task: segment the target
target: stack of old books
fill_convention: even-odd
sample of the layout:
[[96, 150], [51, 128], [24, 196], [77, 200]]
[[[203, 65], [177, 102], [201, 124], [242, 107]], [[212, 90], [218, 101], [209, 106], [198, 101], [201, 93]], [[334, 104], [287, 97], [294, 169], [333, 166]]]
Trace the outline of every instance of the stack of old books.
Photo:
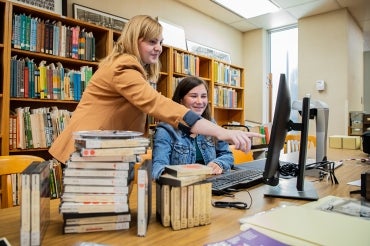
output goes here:
[[199, 164], [188, 164], [184, 165], [172, 165], [166, 166], [164, 174], [159, 179], [156, 185], [156, 215], [158, 220], [166, 227], [170, 227], [174, 230], [178, 230], [198, 226], [206, 225], [211, 223], [211, 210], [212, 206], [211, 202], [212, 190], [212, 185], [210, 182], [206, 182], [206, 176], [212, 173], [212, 168]]
[[149, 139], [142, 137], [140, 133], [128, 131], [83, 131], [74, 133], [76, 151], [71, 156], [64, 169], [63, 182], [64, 188], [60, 206], [60, 211], [63, 215], [64, 221], [64, 233], [76, 233], [100, 231], [128, 229], [130, 226], [131, 217], [128, 200], [131, 189], [131, 183], [134, 173], [134, 163], [138, 161], [139, 155], [144, 154], [149, 144]]

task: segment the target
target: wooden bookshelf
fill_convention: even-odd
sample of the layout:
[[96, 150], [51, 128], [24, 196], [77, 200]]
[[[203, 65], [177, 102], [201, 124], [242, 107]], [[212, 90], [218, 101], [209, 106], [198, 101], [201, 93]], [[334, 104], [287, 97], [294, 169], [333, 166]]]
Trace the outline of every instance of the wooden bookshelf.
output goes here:
[[[65, 68], [78, 70], [81, 66], [91, 66], [94, 72], [98, 66], [99, 59], [104, 58], [113, 48], [114, 43], [120, 36], [119, 32], [92, 24], [46, 11], [4, 0], [0, 0], [0, 15], [2, 19], [0, 26], [0, 58], [2, 62], [0, 69], [0, 82], [1, 132], [0, 136], [1, 144], [1, 155], [28, 154], [36, 155], [48, 159], [52, 157], [47, 153], [48, 148], [28, 148], [24, 149], [16, 148], [10, 149], [10, 113], [21, 107], [30, 107], [31, 109], [56, 106], [60, 109], [66, 109], [72, 112], [78, 104], [78, 100], [40, 99], [11, 96], [11, 57], [34, 59], [36, 65], [45, 60], [47, 64], [61, 62]], [[212, 115], [220, 126], [234, 121], [244, 125], [244, 69], [239, 67], [180, 49], [164, 45], [160, 58], [161, 70], [158, 82], [152, 85], [162, 94], [171, 98], [176, 85], [175, 81], [190, 75], [197, 75], [207, 82], [209, 87], [209, 100]], [[22, 14], [54, 22], [60, 21], [63, 25], [71, 27], [78, 26], [86, 31], [94, 34], [96, 47], [95, 51], [96, 61], [90, 61], [26, 50], [12, 47], [13, 16]], [[229, 81], [217, 79], [221, 70], [216, 66], [220, 66], [237, 71], [239, 75], [238, 84], [233, 84]], [[216, 89], [227, 91], [233, 91], [237, 100], [231, 105], [218, 103], [215, 98], [220, 96]], [[154, 129], [157, 121], [149, 116], [149, 129]], [[185, 65], [186, 61], [191, 64], [191, 68]]]
[[7, 155], [9, 148], [9, 136], [8, 131], [9, 123], [9, 85], [7, 82], [9, 77], [8, 73], [9, 69], [10, 45], [8, 41], [10, 38], [10, 26], [8, 21], [9, 17], [9, 3], [5, 0], [0, 0], [0, 14], [1, 18], [0, 25], [0, 57], [1, 61], [0, 68], [0, 111], [1, 127], [0, 131], [1, 151], [0, 155]]
[[[28, 58], [33, 60], [37, 67], [41, 61], [46, 61], [46, 64], [54, 64], [61, 63], [63, 68], [77, 71], [84, 66], [90, 66], [94, 72], [97, 68], [99, 59], [104, 58], [113, 47], [113, 40], [116, 35], [112, 30], [92, 24], [67, 17], [62, 16], [55, 13], [16, 3], [0, 0], [0, 10], [2, 18], [0, 36], [1, 34], [0, 49], [2, 62], [1, 73], [1, 149], [1, 155], [26, 154], [38, 155], [46, 159], [50, 158], [46, 148], [27, 148], [23, 149], [17, 148], [9, 149], [10, 119], [10, 113], [20, 107], [29, 107], [32, 109], [45, 107], [50, 108], [55, 106], [59, 109], [66, 109], [72, 113], [79, 101], [73, 98], [69, 98], [65, 100], [49, 98], [45, 99], [17, 96], [11, 95], [11, 87], [10, 83], [11, 79], [11, 57], [17, 57], [17, 59]], [[95, 47], [94, 51], [95, 59], [89, 59], [80, 57], [76, 58], [37, 51], [14, 47], [12, 43], [13, 23], [13, 19], [15, 15], [23, 15], [35, 17], [46, 22], [47, 20], [51, 23], [55, 22], [59, 22], [67, 27], [78, 27], [86, 32], [90, 32], [94, 35]]]

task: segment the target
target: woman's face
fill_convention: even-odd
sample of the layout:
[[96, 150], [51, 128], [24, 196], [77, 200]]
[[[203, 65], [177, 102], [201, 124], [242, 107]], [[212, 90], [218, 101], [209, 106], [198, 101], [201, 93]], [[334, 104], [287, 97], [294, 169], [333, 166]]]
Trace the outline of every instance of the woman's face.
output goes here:
[[159, 37], [152, 39], [148, 40], [140, 39], [139, 38], [138, 45], [140, 56], [145, 65], [158, 63], [159, 57], [162, 52], [162, 48], [163, 38], [161, 34]]
[[202, 115], [206, 108], [208, 103], [208, 98], [207, 91], [204, 85], [202, 84], [195, 87], [186, 94], [181, 101], [182, 104], [193, 111], [199, 115]]

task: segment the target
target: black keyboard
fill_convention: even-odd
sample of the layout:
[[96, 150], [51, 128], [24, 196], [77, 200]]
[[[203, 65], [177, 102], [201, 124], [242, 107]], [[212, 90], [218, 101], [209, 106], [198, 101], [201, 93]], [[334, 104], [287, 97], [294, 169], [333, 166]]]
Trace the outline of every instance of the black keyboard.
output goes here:
[[226, 173], [208, 178], [207, 181], [212, 182], [212, 193], [215, 195], [221, 195], [226, 193], [230, 191], [230, 189], [244, 189], [249, 187], [254, 186], [263, 182], [263, 169], [239, 169], [237, 170], [233, 170], [227, 173]]

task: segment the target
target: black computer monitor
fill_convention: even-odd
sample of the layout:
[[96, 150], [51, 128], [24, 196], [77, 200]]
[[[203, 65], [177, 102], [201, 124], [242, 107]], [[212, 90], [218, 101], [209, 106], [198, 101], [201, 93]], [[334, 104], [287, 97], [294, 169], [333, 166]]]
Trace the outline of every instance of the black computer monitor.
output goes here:
[[[285, 74], [281, 74], [279, 84], [274, 115], [272, 125], [269, 145], [268, 146], [267, 157], [263, 176], [264, 182], [270, 186], [264, 196], [280, 197], [309, 200], [317, 200], [318, 198], [316, 191], [312, 184], [304, 181], [304, 175], [306, 158], [307, 146], [308, 127], [309, 123], [310, 101], [310, 97], [304, 97], [302, 105], [302, 119], [301, 123], [295, 123], [290, 120], [291, 106], [291, 101], [289, 89], [286, 80]], [[295, 130], [301, 132], [298, 166], [298, 174], [296, 178], [288, 179], [280, 179], [279, 175], [280, 165], [280, 153], [284, 146], [286, 135], [289, 130]]]

